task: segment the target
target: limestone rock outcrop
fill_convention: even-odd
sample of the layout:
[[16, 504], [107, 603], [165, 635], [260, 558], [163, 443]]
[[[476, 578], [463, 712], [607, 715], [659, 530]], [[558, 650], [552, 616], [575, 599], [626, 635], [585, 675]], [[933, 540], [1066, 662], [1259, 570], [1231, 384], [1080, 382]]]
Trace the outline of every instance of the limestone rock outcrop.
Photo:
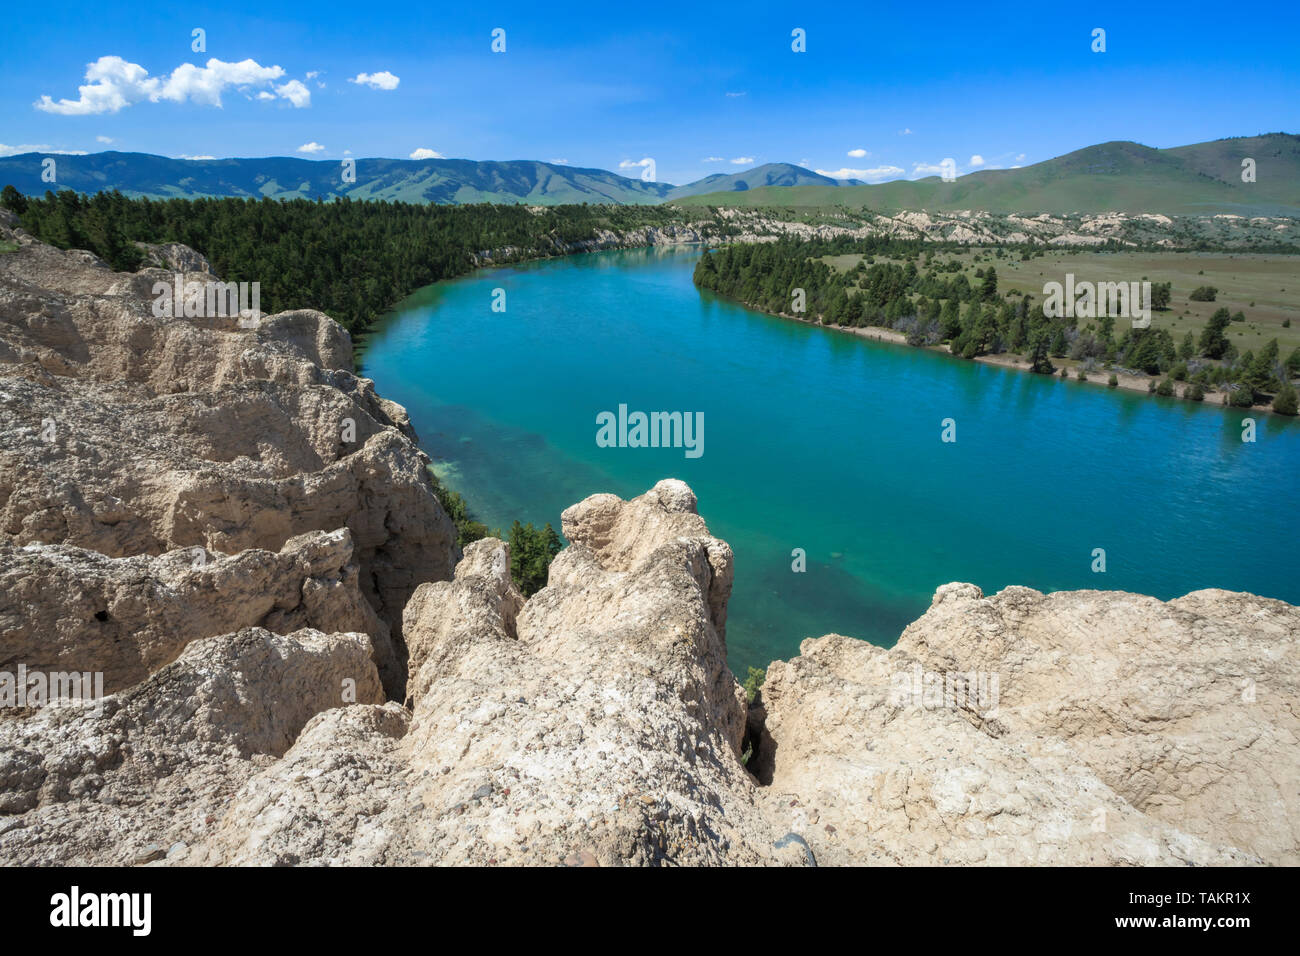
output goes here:
[[[20, 246], [0, 258], [0, 539], [16, 545], [60, 543], [120, 558], [198, 547], [230, 555], [249, 549], [277, 552], [292, 538], [315, 531], [348, 530], [358, 568], [349, 578], [375, 611], [369, 630], [390, 696], [404, 695], [405, 655], [401, 634], [402, 608], [419, 583], [451, 577], [457, 550], [454, 527], [434, 495], [427, 456], [419, 449], [404, 409], [375, 395], [373, 383], [353, 374], [350, 336], [318, 311], [181, 318], [154, 315], [154, 283], [175, 284], [176, 274], [154, 267], [133, 274], [115, 273], [89, 253], [56, 250], [4, 224], [0, 233]], [[217, 281], [200, 255], [174, 244], [150, 253], [171, 267], [194, 269], [179, 276], [205, 289]]]
[[[411, 707], [349, 708], [324, 714], [309, 726], [283, 760], [243, 787], [206, 850], [195, 850], [188, 863], [273, 863], [300, 859], [309, 849], [334, 863], [543, 864], [593, 865], [801, 863], [799, 849], [784, 850], [757, 808], [757, 789], [739, 760], [745, 713], [743, 693], [725, 665], [724, 616], [732, 578], [732, 552], [708, 533], [687, 486], [668, 479], [632, 502], [598, 494], [565, 512], [562, 525], [571, 545], [553, 561], [548, 585], [525, 603], [509, 577], [509, 554], [503, 542], [488, 539], [469, 545], [452, 581], [422, 585], [408, 606], [405, 630], [411, 651]], [[320, 776], [306, 776], [307, 767], [325, 768]]]
[[1300, 791], [1300, 656], [1300, 610], [1282, 602], [1222, 591], [1200, 591], [1170, 602], [1122, 592], [1039, 592], [1015, 586], [987, 598], [972, 584], [940, 587], [930, 608], [889, 651], [837, 635], [803, 642], [799, 657], [770, 666], [762, 694], [766, 730], [754, 764], [775, 809], [802, 829], [818, 859], [826, 862], [1055, 864], [1288, 864], [1300, 860], [1296, 821]]
[[236, 789], [261, 767], [284, 755], [313, 716], [351, 701], [375, 705], [384, 699], [367, 634], [325, 634], [308, 628], [286, 636], [253, 628], [192, 642], [178, 658], [133, 688], [92, 703], [45, 706], [29, 717], [0, 719], [0, 859], [7, 865], [148, 863], [169, 853], [174, 860], [216, 824]]
[[191, 641], [259, 626], [282, 635], [306, 628], [365, 632], [383, 642], [375, 648], [376, 663], [391, 683], [406, 671], [383, 623], [360, 594], [350, 532], [342, 529], [332, 532], [313, 532], [289, 539], [278, 553], [251, 548], [229, 556], [197, 547], [153, 556], [108, 557], [98, 552], [64, 545], [0, 545], [0, 671], [15, 673], [19, 663], [34, 672], [101, 672], [105, 693], [115, 693], [139, 683], [175, 659]]

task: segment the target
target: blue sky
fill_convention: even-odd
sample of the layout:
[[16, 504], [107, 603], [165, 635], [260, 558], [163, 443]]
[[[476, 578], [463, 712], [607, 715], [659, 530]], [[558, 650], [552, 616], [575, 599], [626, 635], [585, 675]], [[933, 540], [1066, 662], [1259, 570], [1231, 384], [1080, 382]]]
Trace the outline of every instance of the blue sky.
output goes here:
[[[1300, 130], [1300, 15], [1295, 4], [1180, 4], [1152, 10], [1134, 3], [953, 5], [922, 3], [821, 5], [624, 3], [610, 4], [371, 4], [326, 0], [298, 7], [237, 2], [217, 4], [119, 3], [10, 4], [0, 45], [0, 152], [122, 150], [182, 156], [408, 157], [418, 149], [468, 159], [539, 159], [609, 169], [653, 157], [658, 180], [679, 183], [779, 160], [829, 172], [852, 170], [873, 181], [929, 174], [948, 156], [960, 170], [1030, 164], [1097, 142], [1127, 138], [1160, 148], [1229, 136]], [[78, 93], [92, 62], [103, 76], [87, 98]], [[1106, 29], [1106, 53], [1091, 52], [1092, 30]], [[794, 28], [806, 30], [807, 51], [790, 50]], [[494, 28], [505, 29], [506, 52], [490, 51]], [[195, 27], [206, 30], [206, 51], [191, 50]]]

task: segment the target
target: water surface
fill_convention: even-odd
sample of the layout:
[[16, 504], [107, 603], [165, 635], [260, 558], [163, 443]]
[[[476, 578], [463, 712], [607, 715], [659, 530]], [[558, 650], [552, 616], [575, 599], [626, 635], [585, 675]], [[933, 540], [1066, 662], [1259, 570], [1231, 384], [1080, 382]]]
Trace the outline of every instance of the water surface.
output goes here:
[[[1241, 443], [1243, 413], [1026, 374], [766, 316], [696, 289], [690, 279], [699, 249], [664, 248], [583, 255], [481, 272], [419, 291], [381, 322], [367, 343], [363, 367], [382, 395], [403, 404], [441, 475], [490, 526], [507, 527], [512, 519], [558, 525], [561, 510], [595, 492], [638, 495], [665, 476], [690, 483], [712, 533], [730, 542], [737, 559], [727, 638], [733, 670], [794, 655], [802, 638], [836, 631], [889, 646], [945, 581], [971, 581], [990, 592], [1015, 583], [1047, 590], [1093, 588], [1132, 590], [1167, 599], [1205, 586], [1246, 590], [1300, 604], [1296, 553], [1300, 516], [1294, 504], [1300, 458], [1300, 429], [1295, 421], [1259, 414], [1257, 443]], [[691, 460], [682, 449], [598, 448], [596, 416], [622, 404], [631, 410], [704, 412], [704, 454]], [[945, 418], [956, 420], [956, 443], [940, 441]], [[807, 572], [791, 571], [795, 548], [806, 551]], [[493, 289], [505, 289], [506, 312], [492, 312]], [[1097, 547], [1105, 550], [1106, 573], [1093, 572]]]

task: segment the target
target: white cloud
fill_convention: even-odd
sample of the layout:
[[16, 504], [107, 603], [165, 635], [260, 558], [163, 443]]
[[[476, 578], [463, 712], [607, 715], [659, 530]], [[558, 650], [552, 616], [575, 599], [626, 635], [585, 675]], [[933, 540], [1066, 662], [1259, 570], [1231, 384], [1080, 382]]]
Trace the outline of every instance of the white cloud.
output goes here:
[[309, 71], [305, 74], [305, 78], [309, 80], [314, 79], [318, 76], [322, 75], [322, 71]]
[[217, 157], [210, 155], [188, 155], [182, 154], [174, 158], [185, 160], [195, 161], [202, 160], [213, 160]]
[[702, 159], [701, 161], [705, 163], [710, 163], [721, 162], [725, 161], [725, 158], [720, 156], [710, 156]]
[[57, 155], [87, 155], [85, 150], [59, 150], [53, 149], [47, 144], [23, 144], [12, 146], [0, 143], [0, 156], [9, 156], [27, 153], [45, 153]]
[[842, 168], [838, 170], [831, 170], [815, 169], [818, 174], [836, 179], [857, 179], [867, 181], [879, 180], [893, 176], [903, 175], [904, 170], [896, 166], [889, 165], [866, 169]]
[[255, 98], [262, 101], [268, 101], [273, 100], [277, 97], [273, 93], [266, 91], [260, 91]]
[[852, 158], [863, 158], [868, 156], [870, 154], [865, 149], [859, 148], [848, 150], [847, 155]]
[[975, 154], [970, 157], [969, 165], [972, 167], [979, 167], [985, 164], [984, 158], [980, 154]]
[[161, 80], [148, 78], [148, 71], [117, 56], [104, 56], [87, 66], [85, 78], [88, 82], [79, 87], [79, 100], [62, 99], [55, 103], [49, 95], [43, 95], [35, 105], [43, 111], [66, 115], [87, 115], [117, 111], [142, 99], [149, 98], [157, 100]]
[[1021, 153], [1016, 156], [1016, 162], [1023, 162], [1026, 158], [1026, 154]]
[[346, 149], [342, 152], [344, 156], [348, 156], [352, 155], [352, 151], [350, 149]]
[[619, 169], [628, 169], [652, 166], [654, 162], [652, 158], [644, 158], [638, 161], [626, 160], [619, 161]]
[[297, 148], [297, 152], [311, 154], [319, 153], [325, 150], [325, 147], [321, 144], [314, 141], [302, 145]]
[[558, 158], [549, 160], [550, 163], [560, 165], [568, 165], [570, 161], [566, 158]]
[[914, 132], [909, 128], [905, 128], [899, 131], [899, 135], [910, 135]]
[[380, 71], [372, 74], [362, 72], [347, 81], [355, 84], [368, 86], [374, 89], [390, 91], [396, 89], [400, 82], [400, 78], [388, 71]]
[[740, 92], [726, 92], [725, 96], [732, 98], [743, 97], [747, 95], [747, 91], [742, 91]]
[[941, 175], [944, 171], [943, 166], [923, 163], [914, 163], [911, 175], [915, 177], [931, 175]]
[[430, 148], [421, 147], [416, 149], [409, 154], [409, 158], [413, 160], [440, 159], [445, 158], [442, 154]]
[[753, 164], [755, 161], [754, 157], [747, 157], [744, 156], [731, 159], [729, 162], [736, 165], [746, 165]]
[[289, 100], [295, 108], [301, 108], [310, 105], [310, 91], [299, 80], [292, 80], [287, 83], [274, 88], [276, 93]]
[[187, 63], [179, 65], [162, 84], [157, 98], [183, 103], [188, 100], [217, 107], [221, 106], [221, 94], [226, 88], [264, 85], [282, 76], [284, 72], [279, 66], [263, 67], [251, 59], [235, 63], [228, 63], [212, 58], [204, 68]]
[[96, 137], [97, 142], [105, 144], [110, 144], [114, 142], [113, 138], [104, 135], [100, 135]]
[[156, 103], [165, 100], [177, 103], [191, 102], [218, 107], [222, 106], [221, 95], [230, 88], [245, 89], [271, 86], [275, 93], [300, 108], [310, 105], [310, 94], [300, 81], [293, 80], [279, 86], [272, 85], [285, 74], [280, 66], [263, 67], [251, 58], [235, 63], [212, 58], [202, 68], [188, 63], [179, 65], [167, 77], [150, 77], [146, 68], [117, 56], [104, 56], [87, 66], [85, 74], [86, 83], [78, 87], [78, 99], [55, 99], [45, 94], [34, 104], [39, 110], [60, 115], [93, 115], [117, 112], [126, 107], [144, 101]]

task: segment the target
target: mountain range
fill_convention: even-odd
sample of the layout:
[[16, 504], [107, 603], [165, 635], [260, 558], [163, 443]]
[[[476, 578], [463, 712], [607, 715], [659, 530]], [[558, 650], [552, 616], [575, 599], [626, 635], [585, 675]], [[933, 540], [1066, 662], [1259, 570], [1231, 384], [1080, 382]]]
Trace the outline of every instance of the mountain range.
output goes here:
[[[355, 159], [354, 181], [344, 182], [345, 161], [284, 158], [177, 159], [149, 154], [111, 151], [85, 155], [54, 155], [58, 187], [86, 193], [115, 188], [129, 196], [158, 198], [189, 197], [349, 198], [447, 204], [498, 202], [549, 205], [577, 203], [655, 204], [706, 193], [803, 186], [832, 189], [859, 182], [855, 180], [836, 180], [792, 164], [774, 163], [733, 174], [716, 174], [683, 186], [626, 177], [609, 171], [529, 160], [481, 161], [458, 159], [405, 160], [382, 158]], [[11, 184], [26, 194], [42, 194], [51, 184], [42, 181], [42, 163], [48, 154], [26, 153], [0, 159], [0, 184]]]
[[[350, 198], [448, 204], [495, 202], [551, 205], [566, 203], [652, 204], [670, 202], [694, 205], [871, 209], [876, 212], [978, 210], [1000, 213], [1128, 213], [1276, 215], [1300, 217], [1300, 135], [1276, 133], [1160, 149], [1122, 140], [1099, 144], [1023, 168], [979, 171], [946, 183], [937, 177], [872, 184], [830, 178], [798, 165], [774, 162], [733, 174], [715, 174], [685, 185], [643, 181], [605, 170], [534, 161], [356, 159], [354, 181], [345, 182], [343, 161], [292, 158], [176, 159], [149, 154], [116, 152], [55, 156], [58, 186], [86, 193], [115, 188], [132, 197]], [[0, 184], [11, 184], [26, 194], [41, 194], [52, 186], [41, 179], [43, 152], [0, 157]], [[1254, 182], [1242, 182], [1243, 159], [1254, 159]]]
[[[682, 198], [683, 204], [704, 205], [868, 208], [874, 212], [982, 210], [995, 213], [1159, 213], [1174, 215], [1300, 216], [1300, 135], [1277, 133], [1251, 137], [1237, 137], [1160, 150], [1129, 141], [1117, 141], [1091, 146], [1036, 164], [1016, 169], [978, 171], [945, 183], [938, 177], [832, 188], [801, 184], [787, 189], [760, 188], [733, 195], [700, 195]], [[1243, 181], [1243, 160], [1254, 160], [1252, 183]]]

